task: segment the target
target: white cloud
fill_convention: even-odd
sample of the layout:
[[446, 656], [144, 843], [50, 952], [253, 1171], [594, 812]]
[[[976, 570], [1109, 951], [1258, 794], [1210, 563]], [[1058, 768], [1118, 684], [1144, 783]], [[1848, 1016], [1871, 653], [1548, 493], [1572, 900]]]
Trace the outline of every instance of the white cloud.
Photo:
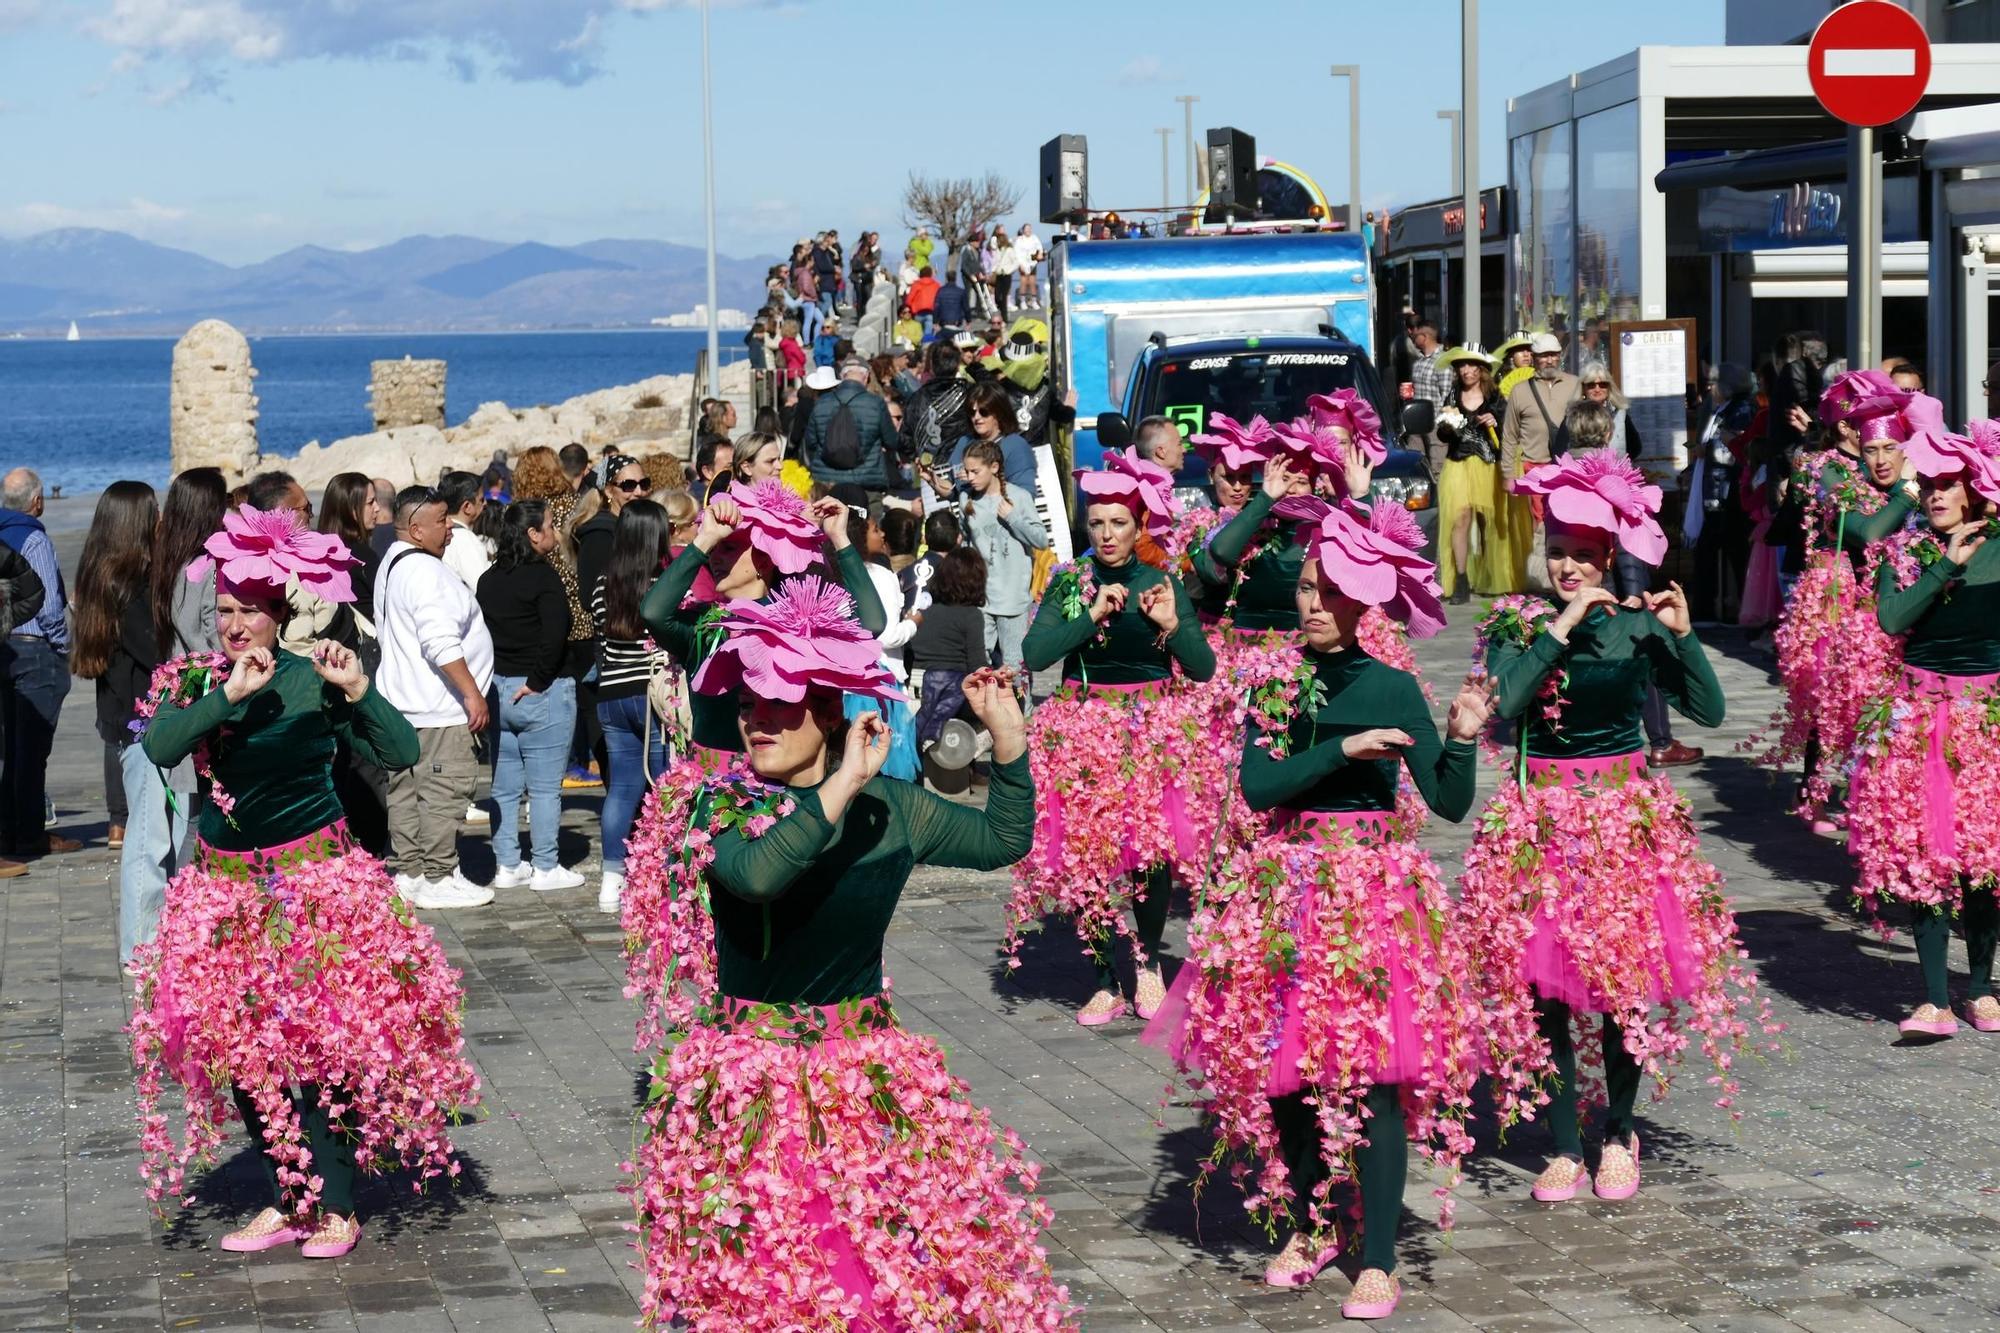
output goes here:
[[77, 207], [42, 201], [25, 203], [0, 210], [0, 234], [23, 235], [63, 228], [93, 228], [126, 232], [151, 239], [171, 231], [191, 216], [188, 210], [136, 196], [122, 203], [92, 207]]
[[[99, 0], [100, 8], [82, 24], [83, 31], [114, 49], [113, 71], [127, 74], [162, 62], [187, 67], [194, 76], [183, 84], [168, 84], [171, 95], [212, 90], [216, 65], [261, 65], [310, 58], [413, 60], [440, 59], [463, 79], [490, 72], [515, 81], [548, 80], [567, 85], [583, 83], [599, 74], [607, 17], [690, 6], [693, 0]], [[32, 17], [46, 0], [0, 0], [0, 28], [17, 10]]]
[[1119, 83], [1129, 85], [1141, 85], [1158, 84], [1176, 80], [1181, 77], [1178, 70], [1167, 67], [1160, 57], [1155, 55], [1138, 55], [1129, 60], [1120, 70], [1116, 78]]

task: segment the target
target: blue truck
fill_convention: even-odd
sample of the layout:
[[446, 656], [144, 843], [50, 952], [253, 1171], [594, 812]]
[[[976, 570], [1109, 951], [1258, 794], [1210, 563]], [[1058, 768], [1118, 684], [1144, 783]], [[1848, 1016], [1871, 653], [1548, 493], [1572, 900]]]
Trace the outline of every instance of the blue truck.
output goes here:
[[[1367, 255], [1360, 235], [1310, 230], [1299, 233], [1201, 236], [1147, 240], [1060, 240], [1050, 251], [1051, 350], [1058, 393], [1075, 390], [1077, 417], [1069, 451], [1075, 466], [1096, 467], [1105, 447], [1123, 444], [1133, 424], [1152, 414], [1175, 420], [1185, 435], [1202, 429], [1210, 412], [1221, 411], [1241, 421], [1258, 414], [1280, 421], [1301, 414], [1307, 397], [1344, 388], [1356, 389], [1374, 403], [1391, 438], [1389, 460], [1376, 471], [1375, 498], [1401, 504], [1435, 537], [1435, 490], [1422, 452], [1399, 447], [1401, 434], [1428, 431], [1428, 422], [1404, 422], [1392, 392], [1386, 394], [1371, 360], [1372, 292]], [[1192, 455], [1183, 482], [1199, 483], [1206, 466]]]

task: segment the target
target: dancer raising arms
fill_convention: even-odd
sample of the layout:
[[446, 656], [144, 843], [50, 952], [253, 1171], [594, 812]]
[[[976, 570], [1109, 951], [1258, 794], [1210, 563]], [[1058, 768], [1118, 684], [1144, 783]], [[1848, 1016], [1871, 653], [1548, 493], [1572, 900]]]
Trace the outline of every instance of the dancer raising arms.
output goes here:
[[1136, 922], [1138, 1010], [1143, 1018], [1155, 1013], [1166, 992], [1158, 963], [1174, 872], [1192, 884], [1206, 872], [1209, 843], [1201, 835], [1195, 803], [1202, 793], [1221, 791], [1225, 768], [1212, 744], [1205, 698], [1186, 684], [1210, 679], [1216, 663], [1183, 585], [1160, 568], [1165, 558], [1156, 542], [1169, 531], [1175, 514], [1170, 475], [1154, 464], [1110, 450], [1104, 470], [1075, 473], [1092, 543], [1091, 552], [1051, 577], [1023, 643], [1024, 663], [1031, 672], [1062, 662], [1064, 688], [1034, 711], [1028, 753], [1041, 800], [1032, 855], [1018, 867], [1007, 915], [1007, 951], [1016, 952], [1026, 923], [1056, 911], [1072, 915], [1096, 969], [1097, 991], [1077, 1014], [1080, 1025], [1101, 1026], [1127, 1011], [1110, 950], [1113, 937], [1135, 935], [1124, 919], [1129, 905]]
[[1018, 859], [1029, 849], [1035, 805], [1021, 713], [1006, 673], [983, 669], [966, 677], [965, 696], [995, 741], [990, 795], [983, 813], [879, 776], [890, 737], [875, 713], [844, 721], [842, 693], [900, 697], [844, 595], [810, 576], [787, 584], [769, 603], [731, 602], [721, 643], [702, 665], [695, 688], [739, 699], [739, 731], [762, 794], [756, 818], [719, 818], [745, 809], [737, 779], [713, 776], [695, 796], [710, 834], [717, 988], [656, 1066], [635, 1179], [645, 1282], [641, 1313], [656, 1328], [678, 1320], [701, 1333], [769, 1333], [800, 1328], [1033, 1330], [1074, 1327], [1036, 1239], [1050, 1212], [1029, 1195], [1037, 1173], [1009, 1131], [998, 1149], [990, 1120], [947, 1069], [938, 1043], [899, 1027], [883, 988], [883, 939], [911, 871], [918, 863], [989, 871]]
[[[1529, 1053], [1518, 1066], [1523, 1076], [1553, 1068], [1549, 1115], [1557, 1155], [1533, 1186], [1537, 1200], [1564, 1201], [1593, 1181], [1584, 1164], [1578, 1119], [1579, 1084], [1572, 1015], [1602, 1014], [1601, 1049], [1585, 1034], [1585, 1064], [1601, 1063], [1609, 1110], [1595, 1192], [1605, 1199], [1628, 1199], [1639, 1187], [1639, 1146], [1633, 1114], [1642, 1072], [1663, 1083], [1689, 1028], [1721, 1069], [1721, 1105], [1733, 1104], [1735, 1085], [1729, 1070], [1755, 993], [1718, 872], [1702, 858], [1688, 808], [1666, 779], [1646, 772], [1640, 714], [1649, 680], [1682, 713], [1702, 726], [1720, 723], [1725, 703], [1678, 588], [1647, 596], [1641, 609], [1621, 608], [1604, 580], [1620, 546], [1652, 565], [1661, 561], [1667, 541], [1655, 517], [1661, 494], [1621, 453], [1573, 454], [1530, 471], [1516, 486], [1547, 503], [1546, 555], [1557, 602], [1502, 600], [1482, 627], [1499, 715], [1520, 721], [1523, 745], [1517, 772], [1489, 804], [1468, 858], [1459, 899], [1496, 1051]], [[1766, 1033], [1776, 1026], [1758, 1009]]]
[[1900, 1026], [1905, 1033], [1944, 1038], [1957, 1030], [1948, 991], [1947, 952], [1953, 914], [1962, 920], [1970, 964], [1967, 1017], [1980, 1032], [2000, 1031], [2000, 1002], [1993, 997], [1992, 972], [2000, 925], [1994, 887], [2000, 866], [2000, 728], [1993, 720], [2000, 674], [2000, 547], [1992, 520], [2000, 495], [2000, 422], [1974, 421], [1963, 436], [1946, 433], [1912, 403], [1915, 427], [1903, 447], [1919, 476], [1928, 530], [1897, 540], [1878, 570], [1878, 618], [1882, 630], [1901, 637], [1903, 673], [1865, 709], [1850, 807], [1850, 849], [1858, 863], [1858, 894], [1871, 910], [1886, 896], [1908, 902], [1927, 998]]
[[1470, 1141], [1463, 1121], [1482, 1060], [1482, 1028], [1449, 898], [1428, 855], [1391, 835], [1400, 772], [1406, 769], [1426, 802], [1448, 819], [1461, 819], [1473, 803], [1477, 736], [1488, 715], [1487, 688], [1469, 679], [1450, 708], [1449, 740], [1442, 744], [1417, 681], [1369, 656], [1357, 639], [1363, 612], [1378, 607], [1422, 635], [1444, 624], [1433, 570], [1398, 529], [1416, 527], [1403, 510], [1383, 505], [1369, 520], [1335, 509], [1311, 527], [1294, 602], [1303, 637], [1302, 669], [1252, 702], [1253, 727], [1241, 746], [1241, 786], [1250, 805], [1273, 816], [1269, 832], [1235, 858], [1195, 911], [1189, 957], [1145, 1040], [1165, 1046], [1210, 1089], [1206, 1110], [1224, 1153], [1255, 1159], [1244, 1182], [1257, 1210], [1296, 1228], [1264, 1276], [1278, 1287], [1309, 1283], [1336, 1252], [1332, 1186], [1357, 1180], [1362, 1204], [1362, 1270], [1343, 1313], [1352, 1318], [1386, 1317], [1399, 1299], [1393, 1272], [1410, 1131], [1451, 1176]]
[[[257, 1251], [301, 1240], [305, 1257], [334, 1257], [352, 1250], [361, 1236], [352, 1198], [354, 1173], [405, 1164], [427, 1177], [458, 1175], [446, 1128], [478, 1101], [477, 1078], [462, 1055], [462, 991], [430, 929], [417, 921], [380, 862], [357, 846], [348, 831], [331, 773], [337, 743], [384, 768], [406, 768], [418, 760], [418, 740], [408, 721], [377, 693], [350, 650], [323, 640], [303, 657], [278, 648], [289, 579], [330, 603], [351, 600], [350, 555], [338, 537], [304, 531], [294, 514], [241, 508], [229, 512], [187, 575], [198, 582], [214, 567], [220, 654], [196, 653], [167, 662], [156, 671], [142, 743], [149, 760], [166, 769], [191, 756], [210, 787], [198, 821], [199, 855], [168, 883], [158, 938], [134, 956], [138, 1001], [132, 1023], [148, 1197], [183, 1193], [188, 1163], [213, 1159], [230, 1099], [260, 1148], [272, 1202], [248, 1225], [222, 1239], [224, 1250]], [[184, 1085], [186, 1143], [176, 1151], [157, 1103], [165, 1076]]]

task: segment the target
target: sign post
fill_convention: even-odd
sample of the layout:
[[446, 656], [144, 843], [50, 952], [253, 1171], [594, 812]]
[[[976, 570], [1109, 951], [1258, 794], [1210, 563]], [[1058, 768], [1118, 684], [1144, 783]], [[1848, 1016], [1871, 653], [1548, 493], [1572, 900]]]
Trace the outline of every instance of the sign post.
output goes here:
[[1831, 11], [1814, 32], [1808, 53], [1808, 72], [1815, 94], [1827, 113], [1849, 125], [1848, 198], [1852, 210], [1848, 234], [1848, 311], [1846, 353], [1851, 369], [1873, 369], [1880, 357], [1881, 314], [1882, 158], [1875, 130], [1913, 111], [1926, 90], [1932, 61], [1929, 41], [1920, 21], [1907, 10], [1886, 0], [1854, 0]]

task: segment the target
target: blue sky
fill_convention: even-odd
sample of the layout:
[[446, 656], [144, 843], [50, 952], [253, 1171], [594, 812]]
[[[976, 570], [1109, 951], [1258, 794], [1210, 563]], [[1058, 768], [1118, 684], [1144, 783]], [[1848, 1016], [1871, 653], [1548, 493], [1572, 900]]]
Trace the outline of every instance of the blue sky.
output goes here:
[[[111, 227], [241, 264], [308, 242], [353, 249], [424, 231], [563, 244], [612, 235], [701, 243], [699, 15], [679, 0], [0, 0], [0, 235], [72, 225]], [[875, 228], [900, 245], [899, 195], [909, 169], [956, 175], [1000, 171], [1024, 190], [1020, 218], [1032, 216], [1037, 145], [1059, 131], [1089, 136], [1093, 203], [1110, 207], [1159, 203], [1160, 127], [1170, 127], [1175, 195], [1185, 172], [1178, 93], [1199, 94], [1195, 132], [1230, 123], [1257, 136], [1258, 149], [1311, 171], [1337, 202], [1346, 193], [1346, 87], [1327, 73], [1332, 62], [1362, 66], [1362, 196], [1374, 208], [1437, 197], [1448, 191], [1448, 127], [1434, 112], [1458, 104], [1458, 0], [1138, 0], [944, 5], [924, 0], [809, 0], [803, 3], [719, 3], [712, 17], [720, 247], [739, 254], [777, 250], [806, 230]], [[1720, 43], [1723, 0], [1645, 6], [1582, 0], [1489, 0], [1482, 8], [1482, 178], [1503, 181], [1504, 99], [1645, 44]]]

